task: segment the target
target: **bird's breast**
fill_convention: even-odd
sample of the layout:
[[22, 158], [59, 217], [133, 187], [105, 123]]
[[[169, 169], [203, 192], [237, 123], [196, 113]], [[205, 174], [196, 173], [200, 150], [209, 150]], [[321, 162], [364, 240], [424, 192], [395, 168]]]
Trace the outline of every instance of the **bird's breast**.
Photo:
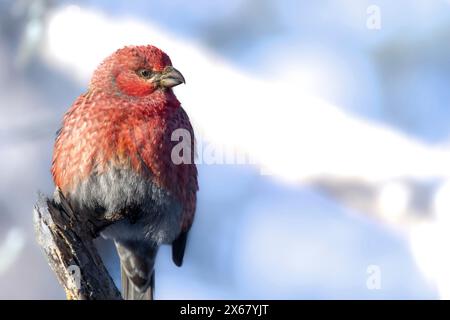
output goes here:
[[[164, 214], [171, 218], [163, 223], [174, 224], [176, 220], [184, 225], [191, 219], [195, 208], [195, 193], [197, 188], [195, 164], [187, 165], [176, 165], [171, 158], [171, 150], [177, 142], [170, 139], [174, 129], [186, 127], [193, 132], [184, 113], [176, 115], [157, 115], [149, 108], [139, 108], [135, 106], [112, 106], [108, 104], [85, 106], [84, 102], [80, 102], [65, 115], [62, 128], [56, 140], [53, 158], [52, 171], [55, 183], [70, 200], [83, 212], [93, 212], [111, 221], [119, 220], [125, 216], [133, 218], [137, 213], [154, 216]], [[182, 210], [186, 212], [180, 217]]]

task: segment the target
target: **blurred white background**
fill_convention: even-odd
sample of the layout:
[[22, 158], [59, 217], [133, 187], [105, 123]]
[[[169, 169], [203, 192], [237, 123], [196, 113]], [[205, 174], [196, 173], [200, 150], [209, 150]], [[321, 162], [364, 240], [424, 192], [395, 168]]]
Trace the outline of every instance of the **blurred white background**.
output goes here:
[[[153, 44], [166, 51], [188, 82], [175, 91], [194, 123], [200, 143], [200, 188], [198, 210], [182, 269], [171, 264], [169, 248], [162, 249], [157, 260], [157, 299], [205, 298], [318, 299], [423, 299], [450, 298], [450, 252], [446, 247], [450, 240], [450, 147], [450, 89], [450, 1], [407, 0], [389, 1], [342, 0], [300, 1], [291, 0], [171, 1], [110, 1], [4, 0], [0, 1], [0, 239], [0, 299], [64, 299], [64, 295], [34, 239], [31, 211], [39, 190], [51, 195], [53, 188], [49, 171], [54, 136], [63, 114], [77, 96], [85, 91], [94, 68], [107, 56], [124, 45]], [[98, 241], [113, 276], [119, 278], [118, 261], [109, 243]], [[246, 154], [246, 163], [229, 163], [224, 153]], [[379, 272], [379, 288], [367, 287], [373, 265]]]

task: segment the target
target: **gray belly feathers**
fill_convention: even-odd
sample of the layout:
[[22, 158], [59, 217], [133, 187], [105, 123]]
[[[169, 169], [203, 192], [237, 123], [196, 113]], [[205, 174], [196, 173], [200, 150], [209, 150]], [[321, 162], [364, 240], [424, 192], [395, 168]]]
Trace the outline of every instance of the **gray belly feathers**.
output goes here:
[[118, 168], [111, 168], [104, 173], [97, 175], [93, 174], [90, 178], [78, 185], [75, 192], [69, 196], [76, 208], [94, 215], [96, 219], [115, 221], [100, 233], [105, 238], [125, 243], [131, 241], [147, 242], [154, 244], [172, 243], [180, 233], [182, 208], [180, 203], [168, 192], [159, 187], [148, 178], [139, 175], [130, 169]]

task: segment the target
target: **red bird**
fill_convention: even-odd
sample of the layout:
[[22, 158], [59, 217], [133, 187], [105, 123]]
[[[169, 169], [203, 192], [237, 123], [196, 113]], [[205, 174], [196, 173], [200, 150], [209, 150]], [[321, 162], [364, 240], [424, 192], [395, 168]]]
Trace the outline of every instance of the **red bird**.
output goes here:
[[[193, 160], [194, 152], [194, 133], [188, 117], [173, 92], [172, 87], [185, 82], [181, 73], [173, 67], [170, 58], [158, 48], [150, 46], [131, 46], [120, 49], [105, 60], [94, 73], [88, 91], [77, 99], [65, 115], [61, 128], [58, 132], [53, 153], [52, 172], [54, 182], [78, 214], [86, 215], [93, 220], [107, 222], [108, 226], [101, 231], [102, 236], [114, 240], [121, 262], [123, 296], [127, 299], [151, 299], [153, 295], [154, 279], [154, 262], [160, 244], [172, 244], [172, 257], [176, 265], [181, 266], [184, 254], [187, 235], [193, 221], [196, 206], [197, 170]], [[182, 129], [190, 135], [187, 148], [191, 161], [173, 161], [172, 152], [179, 141], [174, 141], [172, 134], [176, 129]]]

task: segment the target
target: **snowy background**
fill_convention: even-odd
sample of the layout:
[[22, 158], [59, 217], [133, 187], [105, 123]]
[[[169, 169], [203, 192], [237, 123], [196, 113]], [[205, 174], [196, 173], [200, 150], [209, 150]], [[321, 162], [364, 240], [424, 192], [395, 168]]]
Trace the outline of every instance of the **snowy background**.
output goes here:
[[[199, 157], [200, 192], [196, 220], [192, 230], [183, 267], [177, 269], [171, 262], [169, 248], [161, 249], [157, 263], [157, 299], [340, 299], [450, 299], [450, 89], [450, 0], [324, 0], [312, 2], [304, 0], [154, 1], [114, 1], [0, 0], [0, 299], [65, 299], [64, 294], [35, 241], [31, 212], [39, 190], [50, 195], [54, 191], [49, 170], [54, 137], [62, 116], [75, 98], [86, 90], [91, 73], [101, 60], [118, 48], [132, 44], [154, 44], [170, 54], [174, 66], [183, 73], [188, 83], [175, 91], [193, 121], [202, 146]], [[110, 243], [98, 241], [105, 260], [117, 281], [119, 274], [117, 259]], [[379, 277], [378, 287], [370, 286], [374, 269]]]

